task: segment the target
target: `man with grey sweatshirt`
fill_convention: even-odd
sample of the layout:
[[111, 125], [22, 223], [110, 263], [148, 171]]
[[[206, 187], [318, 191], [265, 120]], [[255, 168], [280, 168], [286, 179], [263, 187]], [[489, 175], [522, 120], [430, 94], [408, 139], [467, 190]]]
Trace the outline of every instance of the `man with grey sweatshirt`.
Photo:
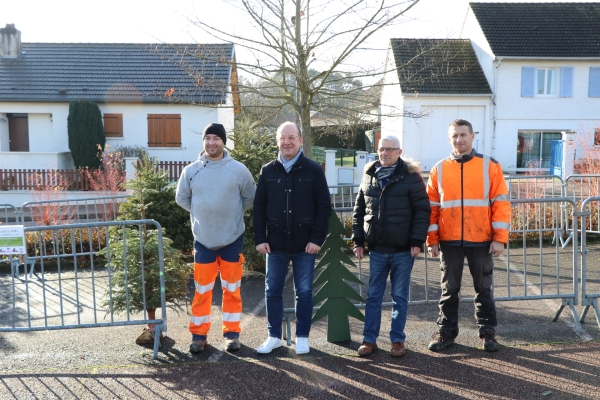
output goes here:
[[239, 350], [241, 346], [239, 340], [242, 305], [240, 289], [244, 258], [242, 252], [245, 226], [243, 220], [244, 211], [252, 207], [256, 188], [254, 180], [248, 169], [241, 163], [233, 159], [224, 148], [227, 140], [223, 125], [211, 122], [203, 131], [204, 150], [200, 154], [198, 160], [185, 168], [179, 180], [176, 195], [176, 202], [190, 213], [192, 230], [194, 237], [194, 271], [195, 293], [192, 305], [192, 314], [189, 329], [192, 334], [191, 353], [201, 353], [204, 349], [211, 323], [212, 290], [218, 273], [220, 272], [223, 295], [222, 300], [222, 329], [227, 351]]

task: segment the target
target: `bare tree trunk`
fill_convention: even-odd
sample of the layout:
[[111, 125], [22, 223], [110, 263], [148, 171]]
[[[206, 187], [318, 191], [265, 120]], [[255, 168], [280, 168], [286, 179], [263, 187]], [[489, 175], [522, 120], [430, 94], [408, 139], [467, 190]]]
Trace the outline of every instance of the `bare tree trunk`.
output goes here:
[[[299, 92], [300, 96], [297, 96], [298, 116], [299, 123], [303, 136], [303, 153], [308, 158], [312, 158], [312, 135], [310, 123], [310, 105], [309, 98], [310, 88], [306, 48], [302, 42], [301, 21], [301, 2], [296, 0], [295, 33], [295, 42], [297, 55], [296, 78], [297, 93]], [[308, 32], [305, 34], [308, 36]]]

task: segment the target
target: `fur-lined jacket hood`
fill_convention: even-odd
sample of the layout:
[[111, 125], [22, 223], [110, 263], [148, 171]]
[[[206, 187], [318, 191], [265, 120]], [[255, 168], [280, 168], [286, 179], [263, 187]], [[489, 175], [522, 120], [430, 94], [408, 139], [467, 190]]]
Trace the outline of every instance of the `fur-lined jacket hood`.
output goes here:
[[[418, 161], [408, 158], [399, 158], [398, 161], [395, 173], [397, 173], [399, 168], [401, 172], [412, 173], [416, 173], [421, 174], [422, 170], [421, 169], [421, 165]], [[369, 175], [373, 176], [377, 167], [380, 165], [378, 160], [365, 164], [365, 173]]]

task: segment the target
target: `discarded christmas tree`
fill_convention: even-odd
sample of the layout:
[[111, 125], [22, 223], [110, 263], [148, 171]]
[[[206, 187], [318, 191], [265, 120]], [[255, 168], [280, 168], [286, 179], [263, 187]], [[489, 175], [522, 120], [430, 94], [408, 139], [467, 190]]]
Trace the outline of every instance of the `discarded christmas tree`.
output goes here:
[[321, 250], [322, 257], [315, 269], [325, 267], [313, 284], [313, 288], [322, 285], [314, 297], [314, 304], [324, 302], [311, 320], [314, 322], [328, 315], [327, 341], [332, 342], [338, 342], [351, 340], [349, 321], [349, 315], [364, 322], [364, 316], [349, 299], [353, 299], [359, 302], [365, 301], [346, 281], [363, 284], [345, 265], [357, 266], [348, 256], [344, 250], [351, 250], [342, 237], [347, 233], [345, 228], [334, 211], [329, 219], [329, 232]]

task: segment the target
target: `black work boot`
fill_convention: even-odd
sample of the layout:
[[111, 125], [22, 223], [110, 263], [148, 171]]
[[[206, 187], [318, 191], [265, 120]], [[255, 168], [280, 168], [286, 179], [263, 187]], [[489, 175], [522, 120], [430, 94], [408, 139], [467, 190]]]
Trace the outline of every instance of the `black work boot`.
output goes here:
[[480, 334], [480, 337], [483, 341], [483, 347], [484, 351], [489, 352], [494, 352], [498, 351], [499, 347], [499, 345], [495, 338], [495, 333], [491, 332], [484, 332]]
[[443, 332], [437, 332], [432, 336], [433, 340], [429, 343], [428, 347], [429, 351], [438, 352], [448, 347], [454, 343], [454, 338], [452, 338]]

